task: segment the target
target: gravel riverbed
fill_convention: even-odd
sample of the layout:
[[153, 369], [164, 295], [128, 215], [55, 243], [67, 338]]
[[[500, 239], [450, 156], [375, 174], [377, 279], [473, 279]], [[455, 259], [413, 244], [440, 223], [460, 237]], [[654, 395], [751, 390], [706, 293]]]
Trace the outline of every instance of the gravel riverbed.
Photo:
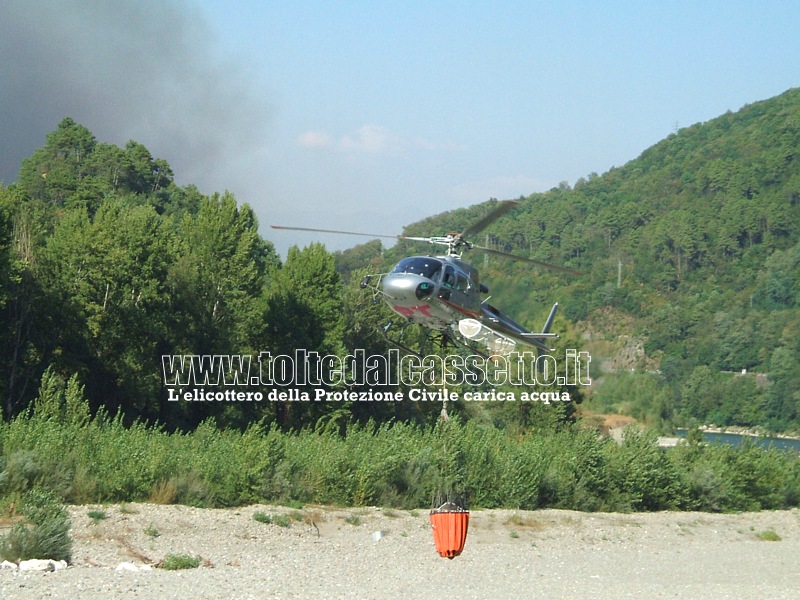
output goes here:
[[[349, 509], [309, 506], [296, 510], [283, 507], [253, 506], [231, 509], [210, 509], [144, 504], [70, 507], [74, 543], [72, 565], [56, 572], [28, 572], [0, 569], [0, 598], [11, 600], [51, 598], [87, 599], [126, 598], [150, 599], [181, 598], [214, 599], [311, 598], [579, 598], [800, 599], [800, 510], [725, 515], [677, 512], [616, 514], [545, 510], [539, 511], [473, 510], [463, 555], [451, 560], [440, 558], [435, 550], [427, 510], [411, 511], [373, 508]], [[169, 553], [200, 556], [199, 568], [169, 571], [158, 566]], [[266, 524], [254, 519], [254, 514], [285, 515], [290, 525]], [[108, 518], [94, 521], [87, 514], [92, 510], [103, 511]], [[122, 562], [138, 570], [116, 570]]]

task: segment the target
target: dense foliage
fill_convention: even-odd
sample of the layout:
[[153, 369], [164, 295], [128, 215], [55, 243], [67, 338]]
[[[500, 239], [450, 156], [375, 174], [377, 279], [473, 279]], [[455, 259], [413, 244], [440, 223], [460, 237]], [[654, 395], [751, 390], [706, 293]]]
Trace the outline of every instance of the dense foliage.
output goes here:
[[138, 422], [129, 427], [103, 411], [87, 419], [89, 407], [74, 384], [66, 396], [56, 388], [42, 392], [32, 412], [0, 425], [0, 498], [15, 499], [37, 487], [73, 503], [146, 501], [211, 506], [230, 506], [248, 503], [322, 503], [351, 506], [374, 505], [414, 508], [428, 507], [437, 491], [450, 488], [462, 490], [472, 507], [499, 507], [529, 509], [552, 507], [582, 510], [663, 510], [672, 509], [722, 511], [773, 509], [795, 506], [800, 502], [800, 459], [793, 454], [747, 446], [741, 449], [693, 443], [665, 452], [656, 446], [652, 435], [631, 427], [620, 444], [577, 425], [515, 435], [492, 426], [456, 418], [429, 428], [406, 423], [349, 425], [345, 435], [326, 427], [286, 433], [274, 426], [253, 425], [245, 431], [223, 430], [206, 421], [189, 434], [172, 433]]
[[[259, 236], [257, 219], [249, 205], [239, 205], [230, 193], [206, 197], [193, 187], [176, 186], [167, 162], [153, 158], [144, 146], [131, 141], [123, 148], [97, 142], [87, 128], [65, 118], [40, 149], [22, 163], [18, 183], [0, 190], [0, 386], [2, 413], [6, 420], [24, 411], [36, 394], [47, 368], [66, 379], [76, 373], [85, 386], [93, 415], [101, 406], [111, 413], [157, 421], [171, 428], [191, 428], [212, 415], [223, 424], [245, 427], [250, 421], [266, 417], [288, 428], [314, 424], [327, 411], [343, 409], [329, 405], [287, 407], [264, 404], [185, 403], [167, 401], [161, 357], [165, 355], [258, 355], [259, 351], [289, 352], [296, 348], [341, 355], [355, 348], [376, 348], [374, 329], [357, 310], [342, 311], [343, 297], [348, 294], [334, 268], [333, 257], [318, 244], [301, 250], [293, 247], [283, 265], [270, 242]], [[395, 415], [392, 406], [382, 413], [353, 415], [359, 418], [387, 418]]]
[[[385, 269], [399, 256], [421, 250], [405, 242], [386, 252], [377, 241], [331, 256], [320, 245], [291, 250], [283, 265], [269, 242], [260, 237], [254, 212], [228, 194], [205, 197], [196, 188], [175, 186], [170, 166], [133, 141], [122, 148], [98, 142], [86, 128], [66, 118], [20, 169], [19, 182], [0, 191], [0, 380], [3, 416], [8, 419], [28, 406], [48, 365], [66, 377], [79, 373], [95, 412], [100, 407], [166, 423], [170, 427], [192, 427], [209, 416], [240, 426], [265, 415], [288, 427], [314, 424], [321, 417], [429, 419], [431, 415], [407, 405], [372, 407], [190, 406], [166, 402], [159, 357], [165, 354], [243, 354], [299, 348], [341, 355], [360, 347], [379, 354], [387, 349], [374, 330], [385, 322], [386, 311], [365, 301], [350, 273]], [[626, 334], [642, 341], [644, 356], [629, 367], [656, 371], [650, 383], [635, 375], [598, 372], [606, 348], [593, 344], [596, 408], [632, 412], [660, 426], [706, 422], [785, 429], [800, 427], [800, 384], [795, 376], [800, 343], [800, 89], [677, 132], [622, 167], [521, 200], [522, 206], [492, 226], [481, 241], [505, 250], [572, 267], [584, 273], [575, 279], [516, 263], [473, 257], [499, 306], [514, 307], [514, 317], [534, 328], [542, 322], [553, 300], [560, 301], [563, 316], [557, 327], [576, 338], [620, 339], [620, 332], [602, 322], [603, 313], [613, 306], [614, 321], [631, 322]], [[408, 234], [436, 234], [463, 228], [486, 211], [484, 204], [435, 216], [407, 227]], [[629, 401], [633, 387], [639, 400]]]

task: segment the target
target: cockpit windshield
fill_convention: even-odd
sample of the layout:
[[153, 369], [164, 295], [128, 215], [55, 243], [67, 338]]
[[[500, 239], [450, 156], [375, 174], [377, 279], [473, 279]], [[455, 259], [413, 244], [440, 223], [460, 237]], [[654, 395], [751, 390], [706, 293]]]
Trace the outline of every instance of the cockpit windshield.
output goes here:
[[409, 257], [399, 262], [392, 271], [392, 273], [408, 273], [417, 274], [435, 280], [439, 278], [442, 266], [442, 262], [436, 258], [428, 257]]

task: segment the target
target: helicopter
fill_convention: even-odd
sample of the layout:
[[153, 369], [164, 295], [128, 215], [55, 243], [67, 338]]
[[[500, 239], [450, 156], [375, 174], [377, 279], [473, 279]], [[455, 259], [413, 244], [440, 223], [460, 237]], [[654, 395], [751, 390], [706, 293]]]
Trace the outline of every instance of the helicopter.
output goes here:
[[[271, 225], [276, 229], [388, 238], [428, 243], [447, 247], [446, 253], [438, 256], [415, 255], [403, 258], [388, 273], [364, 277], [360, 287], [372, 290], [375, 298], [381, 297], [394, 312], [402, 318], [404, 323], [421, 325], [429, 331], [440, 331], [446, 340], [474, 350], [474, 345], [484, 348], [490, 355], [507, 355], [515, 351], [517, 343], [533, 348], [538, 352], [553, 351], [547, 342], [559, 336], [550, 331], [558, 309], [558, 303], [554, 304], [540, 332], [531, 332], [480, 296], [490, 291], [480, 280], [478, 269], [461, 259], [465, 250], [476, 250], [509, 259], [526, 262], [550, 269], [575, 275], [580, 273], [565, 268], [475, 244], [468, 240], [521, 203], [514, 200], [497, 201], [497, 206], [486, 215], [462, 231], [435, 237], [416, 237], [401, 235], [385, 235], [314, 228]], [[413, 352], [403, 344], [401, 337], [390, 338], [388, 334], [393, 325], [391, 321], [382, 331], [388, 342], [406, 351]]]

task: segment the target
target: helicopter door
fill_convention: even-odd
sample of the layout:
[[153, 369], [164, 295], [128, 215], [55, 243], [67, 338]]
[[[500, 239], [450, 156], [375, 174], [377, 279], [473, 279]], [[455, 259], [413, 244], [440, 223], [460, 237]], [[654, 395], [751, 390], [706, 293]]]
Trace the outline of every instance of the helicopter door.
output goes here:
[[448, 301], [452, 293], [455, 288], [456, 282], [455, 272], [452, 266], [448, 265], [445, 268], [440, 289], [438, 296], [443, 300]]
[[443, 300], [460, 306], [464, 306], [467, 300], [466, 295], [469, 288], [469, 279], [463, 272], [457, 271], [449, 264], [445, 269], [439, 293], [439, 298]]

